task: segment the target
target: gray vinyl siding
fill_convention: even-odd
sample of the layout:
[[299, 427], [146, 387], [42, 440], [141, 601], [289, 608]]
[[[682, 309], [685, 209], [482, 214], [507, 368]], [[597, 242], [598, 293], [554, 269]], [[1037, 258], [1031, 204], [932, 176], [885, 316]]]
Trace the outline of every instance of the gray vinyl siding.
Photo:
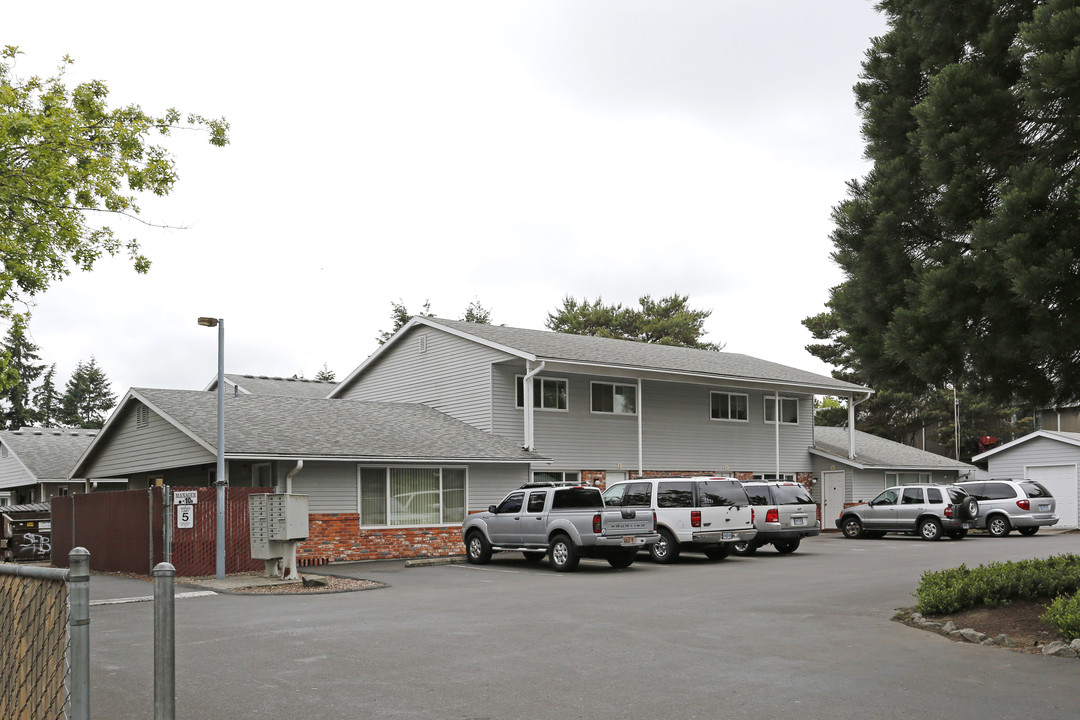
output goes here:
[[1061, 465], [1069, 465], [1080, 462], [1080, 447], [1044, 437], [1036, 437], [1028, 441], [990, 456], [987, 460], [990, 477], [997, 478], [1012, 478], [1021, 479], [1025, 478], [1025, 469], [1030, 466]]
[[[638, 408], [642, 413], [643, 463], [647, 471], [710, 471], [775, 472], [776, 463], [775, 424], [764, 422], [764, 393], [739, 388], [645, 380]], [[566, 375], [542, 372], [540, 376], [568, 380], [568, 411], [535, 410], [535, 447], [540, 453], [554, 458], [553, 469], [638, 469], [638, 417], [591, 413], [591, 381], [636, 384], [636, 380], [600, 375]], [[516, 407], [516, 376], [524, 373], [524, 366], [496, 365], [492, 370], [494, 432], [515, 441], [523, 441], [523, 410]], [[812, 467], [807, 449], [812, 443], [812, 395], [784, 395], [799, 398], [799, 424], [780, 424], [781, 472], [808, 472]], [[711, 420], [711, 390], [748, 394], [748, 422]]]
[[7, 457], [0, 457], [0, 488], [9, 488], [35, 484], [36, 480], [23, 466], [12, 451], [8, 449]]
[[[487, 432], [492, 431], [490, 373], [491, 363], [507, 359], [507, 354], [427, 326], [415, 328], [392, 347], [348, 387], [344, 389], [340, 398], [352, 400], [406, 402], [424, 404]], [[419, 336], [426, 336], [426, 351], [419, 352]]]
[[215, 456], [167, 421], [153, 412], [149, 412], [149, 421], [147, 427], [137, 428], [134, 409], [139, 403], [130, 403], [127, 409], [113, 421], [112, 432], [96, 447], [93, 455], [84, 466], [84, 476], [90, 478], [125, 477], [136, 472], [145, 471], [149, 468], [158, 469], [181, 467], [215, 462]]
[[[357, 513], [357, 464], [350, 462], [307, 462], [301, 471], [294, 476], [292, 482], [292, 492], [308, 495], [309, 513]], [[277, 469], [280, 484], [284, 487], [286, 475], [295, 467], [295, 463], [279, 463]]]
[[468, 467], [466, 508], [468, 512], [482, 511], [499, 502], [510, 492], [530, 480], [530, 471], [526, 464], [478, 464]]

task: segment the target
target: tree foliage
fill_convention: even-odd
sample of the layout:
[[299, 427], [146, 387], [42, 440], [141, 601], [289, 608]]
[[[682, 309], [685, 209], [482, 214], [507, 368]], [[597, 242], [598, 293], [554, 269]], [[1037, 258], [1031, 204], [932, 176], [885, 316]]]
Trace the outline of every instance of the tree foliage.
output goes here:
[[62, 398], [57, 389], [55, 382], [56, 366], [54, 362], [42, 375], [42, 382], [34, 390], [35, 405], [34, 414], [35, 424], [45, 428], [56, 427], [61, 424], [62, 406]]
[[828, 340], [814, 352], [879, 387], [917, 393], [952, 382], [1001, 404], [1019, 401], [1041, 404], [1076, 400], [1080, 377], [1080, 138], [1080, 9], [1074, 0], [883, 0], [877, 5], [888, 17], [889, 32], [873, 41], [855, 91], [872, 171], [849, 185], [848, 198], [834, 209], [833, 255], [846, 279], [832, 290], [826, 313], [806, 320], [818, 339]]
[[712, 310], [697, 310], [689, 307], [689, 296], [675, 294], [657, 301], [647, 294], [639, 298], [640, 308], [625, 307], [621, 304], [605, 305], [600, 297], [591, 303], [588, 299], [578, 300], [569, 296], [564, 298], [562, 306], [547, 316], [546, 327], [556, 332], [612, 338], [720, 351], [724, 346], [702, 340], [705, 320], [711, 315]]
[[97, 364], [92, 356], [89, 362], [79, 361], [74, 372], [68, 382], [61, 400], [60, 420], [63, 424], [70, 427], [99, 428], [103, 426], [109, 411], [115, 406], [116, 400], [111, 390], [111, 385], [104, 372]]
[[10, 45], [0, 50], [0, 263], [0, 320], [19, 314], [19, 307], [77, 268], [88, 272], [102, 255], [128, 254], [136, 271], [143, 273], [149, 269], [149, 260], [141, 254], [137, 238], [122, 238], [106, 223], [111, 216], [140, 220], [139, 194], [168, 195], [177, 180], [176, 165], [164, 146], [151, 143], [152, 134], [166, 136], [176, 129], [204, 128], [213, 146], [228, 144], [228, 124], [222, 119], [208, 119], [192, 113], [183, 125], [180, 113], [173, 108], [156, 117], [133, 105], [111, 109], [107, 105], [108, 87], [98, 80], [81, 83], [69, 90], [64, 83], [64, 69], [74, 61], [66, 55], [55, 76], [20, 79], [14, 72], [19, 48]]
[[[409, 312], [402, 299], [400, 299], [395, 302], [391, 302], [391, 320], [393, 324], [392, 329], [388, 331], [381, 331], [376, 339], [381, 346], [414, 317], [435, 317], [431, 312], [430, 301], [425, 299], [421, 312], [414, 314]], [[467, 307], [461, 321], [481, 324], [491, 324], [491, 310], [483, 307], [478, 300], [474, 300]]]
[[7, 388], [1, 394], [0, 422], [3, 428], [11, 430], [32, 426], [36, 420], [36, 413], [33, 407], [31, 386], [41, 375], [45, 366], [37, 363], [40, 359], [37, 347], [26, 334], [26, 326], [23, 320], [17, 317], [12, 323], [5, 339], [3, 351], [6, 357], [8, 370], [14, 375], [9, 379]]

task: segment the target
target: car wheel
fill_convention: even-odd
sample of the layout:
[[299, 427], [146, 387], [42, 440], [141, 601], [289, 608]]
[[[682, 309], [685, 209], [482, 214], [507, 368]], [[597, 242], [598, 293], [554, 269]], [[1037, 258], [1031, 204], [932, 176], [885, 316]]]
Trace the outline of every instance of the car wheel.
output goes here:
[[733, 544], [732, 550], [736, 555], [743, 556], [751, 556], [755, 554], [758, 548], [758, 546], [748, 541], [740, 541]]
[[932, 541], [940, 540], [942, 533], [942, 528], [940, 523], [935, 519], [930, 518], [921, 522], [918, 529], [919, 533], [923, 540]]
[[994, 537], [1006, 537], [1011, 531], [1011, 526], [1007, 518], [1001, 515], [995, 515], [987, 520], [986, 526], [988, 533]]
[[546, 553], [542, 551], [527, 551], [522, 553], [526, 561], [533, 562], [538, 562], [543, 559]]
[[1035, 535], [1038, 531], [1040, 527], [1027, 527], [1017, 528], [1018, 532], [1023, 536], [1031, 536]]
[[779, 541], [773, 543], [777, 552], [781, 554], [789, 554], [795, 552], [800, 545], [800, 539], [793, 539], [795, 540]]
[[724, 559], [729, 556], [732, 550], [730, 544], [718, 544], [714, 545], [709, 545], [703, 548], [703, 551], [707, 559], [716, 561]]
[[968, 529], [960, 529], [948, 533], [948, 537], [954, 540], [961, 540], [965, 538], [968, 533]]
[[960, 519], [964, 521], [971, 521], [976, 519], [978, 514], [978, 504], [976, 499], [972, 497], [969, 497], [960, 504]]
[[857, 518], [853, 516], [843, 520], [841, 527], [844, 537], [850, 539], [856, 539], [862, 537], [863, 533], [863, 529], [861, 521]]
[[650, 554], [653, 561], [666, 564], [674, 562], [678, 557], [680, 553], [680, 548], [676, 539], [670, 531], [662, 527], [659, 531], [660, 539], [655, 543], [650, 546]]
[[468, 535], [466, 540], [467, 556], [468, 562], [472, 564], [484, 564], [488, 563], [492, 555], [492, 551], [490, 545], [482, 533], [478, 531], [474, 531]]
[[559, 534], [554, 537], [549, 546], [549, 554], [552, 567], [557, 571], [561, 572], [574, 570], [578, 565], [580, 558], [572, 542], [569, 537], [563, 534]]
[[607, 562], [614, 568], [626, 568], [634, 563], [636, 555], [636, 550], [632, 550], [628, 551], [622, 551], [616, 554], [607, 557]]

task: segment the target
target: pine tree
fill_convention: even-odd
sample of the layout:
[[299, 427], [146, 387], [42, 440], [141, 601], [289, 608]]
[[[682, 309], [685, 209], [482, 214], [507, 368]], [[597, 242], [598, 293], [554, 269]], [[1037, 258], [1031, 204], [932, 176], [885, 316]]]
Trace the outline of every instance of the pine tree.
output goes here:
[[31, 401], [31, 386], [40, 376], [45, 367], [36, 363], [40, 358], [37, 352], [39, 348], [27, 337], [25, 324], [20, 317], [16, 317], [10, 328], [4, 343], [4, 350], [8, 358], [8, 367], [18, 374], [17, 381], [0, 394], [3, 406], [0, 416], [0, 424], [4, 429], [14, 430], [32, 425], [35, 420], [35, 413]]
[[35, 395], [34, 400], [35, 408], [34, 419], [36, 424], [44, 428], [58, 427], [61, 423], [62, 399], [55, 386], [55, 378], [56, 366], [54, 362], [43, 374], [41, 384], [34, 388]]
[[92, 356], [90, 362], [84, 363], [80, 360], [66, 386], [61, 402], [61, 422], [70, 427], [99, 428], [103, 426], [109, 412], [115, 404], [115, 397], [111, 390], [111, 385], [103, 371], [96, 363], [96, 359]]

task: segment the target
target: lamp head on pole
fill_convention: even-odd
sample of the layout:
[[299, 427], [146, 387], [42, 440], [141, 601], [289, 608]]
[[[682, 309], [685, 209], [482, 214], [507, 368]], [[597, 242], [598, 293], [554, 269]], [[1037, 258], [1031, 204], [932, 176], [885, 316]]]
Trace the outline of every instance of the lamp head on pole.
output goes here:
[[219, 320], [215, 318], [207, 317], [199, 317], [197, 321], [199, 326], [214, 327], [219, 325]]

